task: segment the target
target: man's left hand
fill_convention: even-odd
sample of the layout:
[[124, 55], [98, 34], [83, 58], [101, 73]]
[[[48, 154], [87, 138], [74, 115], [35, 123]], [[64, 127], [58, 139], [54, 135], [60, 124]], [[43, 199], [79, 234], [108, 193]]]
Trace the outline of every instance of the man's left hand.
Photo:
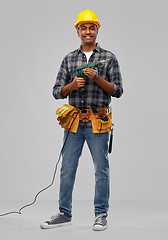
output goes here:
[[93, 82], [96, 82], [97, 81], [99, 76], [98, 75], [98, 74], [97, 70], [95, 70], [91, 68], [85, 68], [83, 71], [85, 75], [89, 77]]

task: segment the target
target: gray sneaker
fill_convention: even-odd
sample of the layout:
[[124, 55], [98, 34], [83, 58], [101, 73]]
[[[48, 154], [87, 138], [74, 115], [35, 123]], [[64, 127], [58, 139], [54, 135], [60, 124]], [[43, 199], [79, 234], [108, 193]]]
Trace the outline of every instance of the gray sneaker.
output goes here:
[[62, 226], [66, 225], [65, 226], [70, 224], [71, 222], [71, 220], [67, 220], [69, 219], [65, 218], [64, 213], [60, 213], [62, 212], [59, 213], [56, 215], [52, 217], [51, 216], [51, 220], [47, 221], [40, 225], [41, 228], [44, 229], [49, 229], [58, 227]]
[[101, 231], [106, 229], [107, 228], [107, 224], [106, 215], [107, 217], [106, 213], [102, 213], [98, 215], [95, 219], [94, 225], [93, 226], [93, 230], [96, 231]]

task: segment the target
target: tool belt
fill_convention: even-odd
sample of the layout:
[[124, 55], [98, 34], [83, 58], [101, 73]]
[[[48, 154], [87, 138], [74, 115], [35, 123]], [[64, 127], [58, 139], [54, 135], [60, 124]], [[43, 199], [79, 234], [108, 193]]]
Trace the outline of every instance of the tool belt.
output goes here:
[[[59, 115], [57, 119], [58, 120], [60, 125], [66, 130], [76, 133], [79, 125], [80, 120], [81, 121], [85, 123], [91, 121], [93, 134], [94, 133], [102, 133], [109, 132], [111, 131], [112, 123], [111, 124], [112, 114], [110, 113], [108, 113], [108, 109], [106, 108], [98, 108], [98, 112], [93, 112], [93, 110], [91, 109], [79, 109], [70, 105], [64, 104], [66, 105], [64, 105], [58, 109], [57, 108], [56, 114], [60, 114]], [[104, 116], [106, 117], [104, 120]]]
[[99, 112], [95, 113], [94, 113], [92, 109], [83, 109], [79, 111], [79, 119], [83, 122], [88, 122], [93, 118], [91, 118], [93, 114], [95, 115], [97, 119], [101, 119], [103, 115], [106, 115], [107, 113], [107, 108], [99, 108]]

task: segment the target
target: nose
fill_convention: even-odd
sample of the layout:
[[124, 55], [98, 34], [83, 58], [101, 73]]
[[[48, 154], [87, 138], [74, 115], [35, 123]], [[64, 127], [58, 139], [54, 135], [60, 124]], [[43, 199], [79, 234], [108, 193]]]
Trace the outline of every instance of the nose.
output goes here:
[[86, 34], [90, 34], [90, 28], [86, 28]]

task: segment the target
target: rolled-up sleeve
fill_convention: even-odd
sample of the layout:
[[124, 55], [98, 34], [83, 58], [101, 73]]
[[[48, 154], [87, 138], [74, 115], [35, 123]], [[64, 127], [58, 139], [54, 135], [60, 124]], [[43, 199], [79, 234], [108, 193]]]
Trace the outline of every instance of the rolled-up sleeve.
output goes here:
[[108, 79], [109, 79], [112, 84], [113, 82], [114, 88], [114, 90], [112, 94], [110, 95], [113, 97], [120, 98], [123, 93], [123, 85], [120, 69], [118, 61], [116, 58], [115, 56], [111, 62], [110, 60], [108, 74]]
[[52, 93], [55, 99], [62, 99], [67, 98], [67, 96], [63, 96], [62, 93], [62, 88], [66, 85], [67, 85], [68, 80], [69, 78], [69, 74], [67, 69], [66, 60], [65, 58], [62, 62], [58, 73], [57, 76], [55, 84], [53, 88], [53, 92]]

